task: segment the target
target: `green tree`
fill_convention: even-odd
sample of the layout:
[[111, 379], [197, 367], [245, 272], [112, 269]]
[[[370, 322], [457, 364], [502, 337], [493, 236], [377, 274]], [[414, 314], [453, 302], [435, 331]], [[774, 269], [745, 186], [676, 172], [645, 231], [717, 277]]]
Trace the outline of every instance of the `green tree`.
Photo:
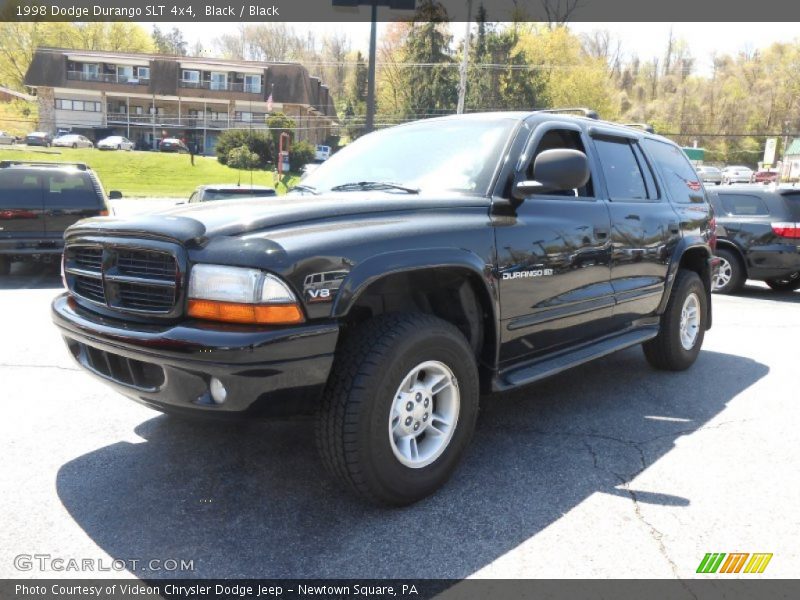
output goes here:
[[152, 40], [157, 53], [161, 54], [187, 56], [188, 50], [188, 42], [184, 40], [181, 30], [175, 27], [168, 31], [162, 31], [157, 25], [153, 25], [152, 36]]
[[298, 171], [305, 165], [313, 161], [315, 156], [315, 147], [307, 141], [302, 140], [292, 144], [290, 148], [289, 155], [290, 167], [292, 171]]
[[270, 135], [275, 152], [277, 152], [280, 146], [279, 142], [281, 133], [288, 133], [292, 137], [296, 126], [296, 122], [282, 112], [277, 112], [269, 115], [266, 119], [266, 123], [270, 131]]
[[404, 43], [403, 54], [408, 65], [404, 72], [404, 83], [410, 91], [406, 99], [405, 115], [415, 117], [431, 116], [454, 111], [457, 99], [458, 70], [453, 67], [453, 59], [450, 48], [452, 37], [449, 31], [446, 10], [442, 4], [433, 0], [422, 0], [416, 12], [410, 29]]

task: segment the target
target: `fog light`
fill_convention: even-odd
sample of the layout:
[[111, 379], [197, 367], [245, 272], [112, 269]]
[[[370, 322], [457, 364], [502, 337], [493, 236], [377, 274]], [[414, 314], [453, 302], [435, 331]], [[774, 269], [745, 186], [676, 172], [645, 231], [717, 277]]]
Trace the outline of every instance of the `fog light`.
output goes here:
[[212, 398], [216, 404], [223, 404], [227, 397], [227, 391], [225, 387], [221, 381], [216, 378], [212, 378], [210, 382], [210, 391]]

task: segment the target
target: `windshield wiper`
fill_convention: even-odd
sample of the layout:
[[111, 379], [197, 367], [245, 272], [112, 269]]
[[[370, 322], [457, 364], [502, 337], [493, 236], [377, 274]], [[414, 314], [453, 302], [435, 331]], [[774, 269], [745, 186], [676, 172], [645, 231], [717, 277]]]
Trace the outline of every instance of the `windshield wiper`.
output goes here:
[[412, 194], [419, 194], [421, 189], [413, 188], [390, 182], [372, 181], [363, 181], [361, 182], [355, 182], [338, 185], [331, 188], [331, 191], [375, 190], [397, 190]]
[[307, 192], [314, 195], [319, 195], [320, 192], [312, 186], [307, 185], [303, 184], [298, 184], [291, 188], [290, 192], [294, 191]]

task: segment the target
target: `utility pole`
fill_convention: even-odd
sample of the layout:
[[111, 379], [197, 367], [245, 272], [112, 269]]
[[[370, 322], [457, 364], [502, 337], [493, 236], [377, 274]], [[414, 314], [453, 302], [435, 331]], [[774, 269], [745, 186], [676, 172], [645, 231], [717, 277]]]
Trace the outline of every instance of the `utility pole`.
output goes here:
[[469, 47], [471, 23], [471, 18], [472, 0], [467, 0], [467, 13], [465, 34], [463, 48], [463, 55], [460, 70], [460, 77], [459, 92], [457, 108], [457, 113], [462, 114], [465, 109], [465, 101], [467, 86], [467, 77], [469, 54]]
[[365, 134], [374, 130], [375, 98], [376, 42], [377, 32], [377, 0], [372, 0], [371, 7], [371, 23], [369, 53], [368, 78], [368, 84], [366, 104], [366, 111]]

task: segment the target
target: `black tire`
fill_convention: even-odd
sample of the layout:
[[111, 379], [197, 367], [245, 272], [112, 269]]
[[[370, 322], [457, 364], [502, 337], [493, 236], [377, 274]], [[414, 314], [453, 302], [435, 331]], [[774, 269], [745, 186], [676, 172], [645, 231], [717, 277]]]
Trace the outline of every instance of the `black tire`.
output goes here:
[[9, 276], [11, 267], [11, 262], [9, 258], [0, 256], [0, 276]]
[[800, 272], [796, 272], [780, 278], [774, 278], [765, 280], [765, 283], [772, 289], [776, 291], [794, 291], [800, 289]]
[[78, 147], [76, 143], [73, 143], [72, 145], [72, 149], [77, 149]]
[[725, 294], [734, 294], [740, 291], [744, 285], [746, 278], [746, 271], [739, 255], [733, 251], [721, 248], [716, 250], [715, 255], [721, 259], [721, 263], [719, 267], [720, 271], [724, 269], [729, 269], [729, 278], [725, 284], [721, 285], [717, 285], [717, 280], [712, 280], [712, 291], [716, 293]]
[[121, 145], [118, 145], [117, 148], [117, 150], [121, 150]]
[[[479, 384], [475, 357], [467, 341], [458, 329], [446, 321], [426, 314], [389, 314], [374, 318], [355, 328], [342, 343], [337, 353], [317, 420], [316, 441], [323, 460], [330, 473], [344, 482], [358, 495], [374, 504], [399, 506], [411, 504], [429, 495], [444, 484], [457, 466], [473, 434], [479, 405]], [[389, 417], [397, 390], [407, 375], [424, 361], [437, 361], [447, 366], [455, 377], [460, 399], [460, 407], [452, 436], [441, 454], [430, 464], [416, 468], [404, 465], [394, 454], [389, 429]]]
[[[690, 367], [695, 361], [702, 346], [707, 322], [707, 297], [705, 287], [696, 272], [680, 269], [677, 274], [666, 309], [661, 318], [660, 333], [655, 337], [642, 345], [646, 359], [654, 368], [662, 370], [681, 371]], [[688, 349], [681, 343], [681, 316], [685, 301], [691, 294], [695, 294], [699, 305], [699, 323], [693, 345]]]

